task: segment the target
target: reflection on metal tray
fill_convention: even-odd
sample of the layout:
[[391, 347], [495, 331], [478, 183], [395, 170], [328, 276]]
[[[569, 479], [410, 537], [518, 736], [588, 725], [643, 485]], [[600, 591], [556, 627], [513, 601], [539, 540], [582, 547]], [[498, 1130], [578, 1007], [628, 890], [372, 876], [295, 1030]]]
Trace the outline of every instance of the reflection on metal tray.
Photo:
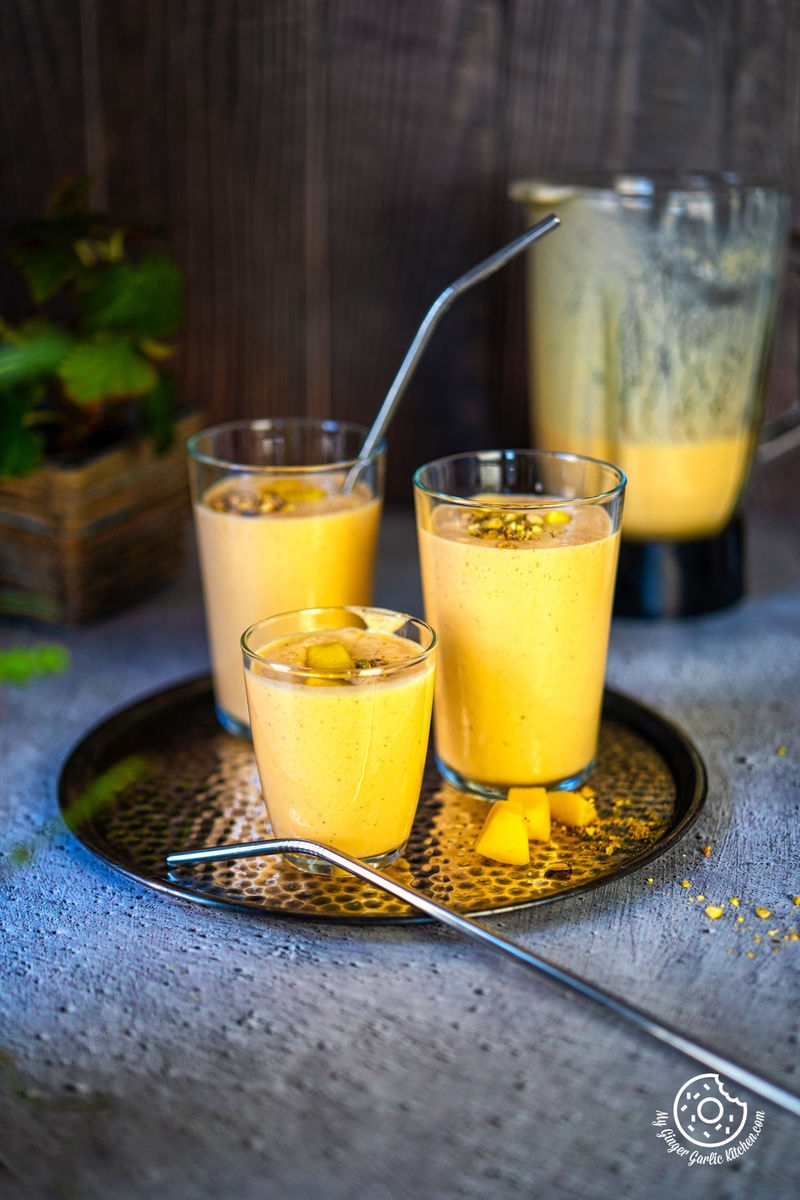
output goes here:
[[[114, 715], [90, 732], [70, 755], [60, 776], [59, 797], [62, 813], [82, 844], [117, 870], [149, 887], [192, 901], [243, 909], [255, 914], [297, 916], [340, 921], [403, 921], [421, 918], [401, 902], [350, 877], [328, 879], [306, 875], [277, 858], [244, 859], [168, 872], [164, 856], [172, 851], [256, 840], [270, 835], [250, 744], [225, 732], [216, 721], [209, 678], [202, 678], [153, 695]], [[463, 913], [482, 914], [511, 910], [574, 895], [640, 867], [675, 843], [694, 821], [706, 797], [706, 773], [699, 754], [681, 731], [632, 699], [606, 689], [598, 761], [589, 781], [598, 793], [599, 823], [587, 833], [556, 826], [550, 844], [531, 843], [531, 865], [522, 869], [489, 862], [474, 852], [474, 843], [486, 811], [486, 802], [459, 792], [443, 782], [430, 758], [426, 769], [417, 816], [405, 854], [385, 872]]]

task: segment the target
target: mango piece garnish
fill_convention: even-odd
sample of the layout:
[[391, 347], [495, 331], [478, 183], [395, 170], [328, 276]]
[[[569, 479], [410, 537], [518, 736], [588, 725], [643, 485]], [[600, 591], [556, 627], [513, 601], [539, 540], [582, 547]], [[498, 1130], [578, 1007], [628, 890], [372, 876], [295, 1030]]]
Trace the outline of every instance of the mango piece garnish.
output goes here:
[[570, 515], [566, 512], [562, 510], [551, 510], [546, 513], [544, 520], [547, 525], [563, 525], [569, 523], [571, 519]]
[[266, 485], [265, 490], [270, 493], [281, 498], [288, 504], [308, 503], [324, 499], [327, 494], [325, 490], [318, 486], [307, 484], [295, 479], [288, 478], [272, 480]]
[[497, 801], [491, 807], [486, 817], [475, 846], [478, 853], [495, 861], [515, 866], [529, 865], [530, 859], [526, 822], [519, 805], [505, 801]]
[[575, 792], [564, 790], [547, 791], [548, 800], [552, 819], [564, 825], [581, 828], [597, 820], [597, 812], [592, 799]]
[[330, 641], [313, 643], [307, 646], [305, 664], [308, 668], [323, 671], [336, 671], [351, 670], [355, 667], [354, 661], [346, 647], [340, 641]]

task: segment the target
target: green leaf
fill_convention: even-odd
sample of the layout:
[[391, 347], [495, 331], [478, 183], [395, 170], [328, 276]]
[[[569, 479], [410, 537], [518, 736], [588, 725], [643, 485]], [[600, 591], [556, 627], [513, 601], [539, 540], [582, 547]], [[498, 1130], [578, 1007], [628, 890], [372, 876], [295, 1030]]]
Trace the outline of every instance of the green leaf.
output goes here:
[[81, 269], [81, 264], [73, 251], [52, 247], [43, 247], [39, 250], [31, 253], [25, 261], [18, 263], [33, 301], [40, 304], [56, 294], [63, 286], [77, 277]]
[[21, 477], [26, 475], [40, 463], [43, 449], [41, 438], [25, 425], [25, 419], [32, 405], [32, 395], [30, 391], [21, 388], [7, 391], [0, 396], [0, 476], [13, 477]]
[[143, 396], [153, 391], [158, 381], [158, 374], [154, 366], [141, 356], [128, 338], [107, 338], [77, 343], [60, 364], [58, 371], [68, 397], [78, 404], [89, 404], [108, 399]]
[[73, 343], [72, 339], [56, 328], [47, 324], [35, 324], [14, 331], [14, 341], [0, 342], [0, 391], [26, 383], [31, 383], [53, 374]]
[[172, 335], [179, 327], [183, 314], [183, 290], [182, 273], [175, 263], [162, 255], [150, 254], [137, 263], [125, 262], [112, 263], [99, 271], [83, 298], [83, 317], [85, 326], [89, 331], [112, 330], [127, 331], [146, 338], [158, 338]]
[[147, 432], [152, 437], [156, 453], [163, 453], [170, 448], [174, 440], [174, 382], [170, 376], [161, 376], [155, 388], [144, 398], [144, 416]]
[[74, 249], [75, 244], [85, 237], [90, 226], [89, 215], [79, 218], [66, 217], [18, 222], [10, 232], [7, 244], [7, 256], [23, 275], [34, 303], [40, 304], [51, 297], [64, 285], [77, 279], [84, 269]]

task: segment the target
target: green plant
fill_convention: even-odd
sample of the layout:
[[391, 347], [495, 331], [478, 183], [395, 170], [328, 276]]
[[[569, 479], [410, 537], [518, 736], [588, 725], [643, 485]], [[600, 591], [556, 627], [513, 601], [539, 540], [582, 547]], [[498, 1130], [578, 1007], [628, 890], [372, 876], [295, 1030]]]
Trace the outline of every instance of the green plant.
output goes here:
[[43, 218], [18, 222], [9, 233], [4, 255], [22, 275], [34, 312], [13, 323], [0, 316], [0, 475], [23, 476], [46, 458], [75, 456], [108, 445], [133, 430], [151, 435], [157, 452], [165, 450], [172, 441], [175, 388], [170, 366], [175, 348], [171, 340], [179, 329], [183, 314], [183, 282], [181, 270], [168, 254], [152, 248], [156, 235], [94, 214], [89, 207], [89, 181], [70, 178], [56, 187]]

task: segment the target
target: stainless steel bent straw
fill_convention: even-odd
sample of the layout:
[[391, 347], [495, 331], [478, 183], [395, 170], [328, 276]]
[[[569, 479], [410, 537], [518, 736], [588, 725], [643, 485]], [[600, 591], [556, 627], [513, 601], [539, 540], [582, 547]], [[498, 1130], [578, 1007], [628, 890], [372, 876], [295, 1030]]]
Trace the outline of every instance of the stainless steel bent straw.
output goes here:
[[800, 1117], [800, 1101], [799, 1097], [720, 1054], [694, 1041], [675, 1029], [616, 996], [544, 960], [492, 930], [433, 901], [415, 889], [401, 884], [351, 857], [310, 840], [300, 839], [271, 839], [263, 841], [169, 854], [165, 860], [169, 867], [220, 861], [229, 859], [293, 853], [317, 857], [354, 875], [405, 902], [415, 909], [471, 938], [509, 955], [525, 965], [605, 1007], [646, 1033], [791, 1113]]
[[[440, 294], [428, 311], [413, 340], [359, 452], [359, 460], [368, 457], [385, 433], [407, 384], [438, 322], [457, 297], [477, 283], [489, 277], [534, 242], [559, 226], [561, 220], [554, 214], [550, 214], [514, 240], [494, 253], [461, 276]], [[343, 490], [349, 490], [347, 481]]]

